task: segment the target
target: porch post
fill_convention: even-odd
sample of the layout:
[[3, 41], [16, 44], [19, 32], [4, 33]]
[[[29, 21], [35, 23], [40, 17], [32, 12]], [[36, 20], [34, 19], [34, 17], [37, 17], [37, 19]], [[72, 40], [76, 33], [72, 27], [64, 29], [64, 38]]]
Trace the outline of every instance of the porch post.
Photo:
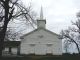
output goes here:
[[17, 49], [17, 55], [20, 55], [20, 46], [18, 46]]
[[12, 49], [11, 51], [12, 47], [9, 47], [9, 53], [13, 52], [12, 51]]

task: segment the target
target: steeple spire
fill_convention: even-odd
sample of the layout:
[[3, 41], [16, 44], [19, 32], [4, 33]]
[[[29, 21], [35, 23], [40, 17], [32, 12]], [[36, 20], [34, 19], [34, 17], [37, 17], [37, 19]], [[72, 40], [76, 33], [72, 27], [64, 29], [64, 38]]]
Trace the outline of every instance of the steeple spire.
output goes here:
[[43, 20], [43, 9], [41, 5], [40, 17], [40, 20]]
[[37, 21], [37, 28], [45, 28], [46, 26], [46, 21], [43, 16], [43, 9], [41, 5], [41, 7], [40, 16], [38, 20]]

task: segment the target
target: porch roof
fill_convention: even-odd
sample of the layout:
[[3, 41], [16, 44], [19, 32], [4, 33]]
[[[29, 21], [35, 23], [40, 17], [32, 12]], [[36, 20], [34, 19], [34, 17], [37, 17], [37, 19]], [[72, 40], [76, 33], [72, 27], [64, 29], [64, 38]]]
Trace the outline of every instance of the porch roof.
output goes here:
[[21, 42], [22, 41], [4, 41], [4, 47], [16, 47], [20, 46]]

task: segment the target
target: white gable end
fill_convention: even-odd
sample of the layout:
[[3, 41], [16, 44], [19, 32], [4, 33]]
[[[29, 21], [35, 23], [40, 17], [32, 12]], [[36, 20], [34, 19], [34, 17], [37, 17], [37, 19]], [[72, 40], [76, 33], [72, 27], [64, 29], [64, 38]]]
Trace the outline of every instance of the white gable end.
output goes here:
[[[59, 38], [58, 40], [58, 35], [47, 30], [42, 28], [43, 29], [38, 29], [30, 33], [23, 36], [25, 38], [22, 40], [21, 47], [21, 53], [26, 54], [24, 53], [28, 54], [32, 54], [31, 53], [35, 54], [42, 55], [49, 53], [56, 55], [60, 54], [58, 55], [62, 54], [62, 44], [61, 46], [62, 42]], [[32, 46], [33, 46], [33, 47], [32, 48]], [[25, 49], [25, 47], [26, 47], [26, 48]]]

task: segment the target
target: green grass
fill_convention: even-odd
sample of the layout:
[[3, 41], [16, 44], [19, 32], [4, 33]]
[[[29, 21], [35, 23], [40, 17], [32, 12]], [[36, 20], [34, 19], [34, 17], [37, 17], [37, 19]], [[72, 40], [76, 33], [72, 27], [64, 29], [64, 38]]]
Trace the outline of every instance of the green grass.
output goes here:
[[15, 56], [7, 56], [0, 58], [0, 60], [80, 60], [80, 55], [78, 55], [72, 54], [74, 55], [66, 54], [61, 55], [63, 56], [58, 56], [54, 55], [56, 56], [50, 55], [42, 55], [44, 56], [36, 55], [27, 55]]

